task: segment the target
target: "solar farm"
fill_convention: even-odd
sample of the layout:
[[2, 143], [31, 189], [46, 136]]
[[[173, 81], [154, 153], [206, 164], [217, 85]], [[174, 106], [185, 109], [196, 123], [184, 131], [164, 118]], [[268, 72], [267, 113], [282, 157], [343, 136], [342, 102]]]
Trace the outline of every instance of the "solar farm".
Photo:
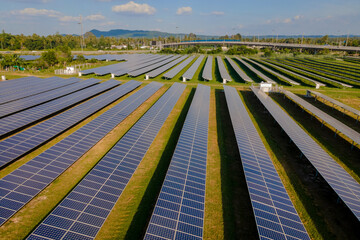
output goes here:
[[[82, 70], [78, 75], [69, 77], [53, 77], [27, 76], [0, 82], [0, 239], [148, 239], [359, 239], [360, 232], [360, 64], [351, 62], [321, 58], [268, 58], [198, 54], [194, 55], [150, 54], [115, 54], [84, 56], [113, 62], [104, 66]], [[265, 85], [271, 85], [271, 91], [263, 90]]]

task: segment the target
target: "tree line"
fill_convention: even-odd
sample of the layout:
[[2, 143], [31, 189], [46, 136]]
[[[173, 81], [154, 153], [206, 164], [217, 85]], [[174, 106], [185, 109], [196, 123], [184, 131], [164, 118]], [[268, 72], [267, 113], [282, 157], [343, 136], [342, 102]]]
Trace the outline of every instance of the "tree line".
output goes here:
[[[108, 37], [96, 37], [93, 33], [89, 32], [85, 33], [83, 46], [81, 46], [81, 37], [73, 35], [62, 35], [58, 33], [53, 35], [43, 36], [35, 34], [27, 36], [22, 34], [18, 35], [14, 35], [7, 33], [3, 30], [0, 36], [0, 50], [27, 50], [31, 51], [55, 49], [61, 46], [66, 46], [73, 50], [79, 50], [83, 48], [86, 50], [102, 50], [109, 49], [113, 46], [125, 45], [128, 50], [133, 49], [137, 49], [142, 46], [150, 46], [152, 41], [159, 41], [163, 43], [194, 40], [200, 40], [200, 38], [193, 33], [183, 36], [175, 36], [151, 38], [130, 38]], [[342, 37], [329, 37], [328, 35], [318, 38], [272, 38], [244, 37], [239, 33], [231, 36], [226, 35], [218, 37], [221, 39], [229, 39], [245, 41], [273, 42], [286, 43], [293, 43], [316, 44], [325, 45], [323, 44], [335, 45], [360, 46], [360, 39], [357, 37], [346, 38]]]

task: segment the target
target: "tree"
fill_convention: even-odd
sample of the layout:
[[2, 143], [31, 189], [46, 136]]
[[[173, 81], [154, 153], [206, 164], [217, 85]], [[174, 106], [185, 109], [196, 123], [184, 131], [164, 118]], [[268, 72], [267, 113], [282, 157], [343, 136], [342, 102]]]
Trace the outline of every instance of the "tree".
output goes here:
[[43, 60], [46, 64], [48, 66], [53, 66], [58, 63], [58, 60], [56, 54], [54, 50], [50, 50], [46, 52], [44, 52], [42, 53], [41, 60]]

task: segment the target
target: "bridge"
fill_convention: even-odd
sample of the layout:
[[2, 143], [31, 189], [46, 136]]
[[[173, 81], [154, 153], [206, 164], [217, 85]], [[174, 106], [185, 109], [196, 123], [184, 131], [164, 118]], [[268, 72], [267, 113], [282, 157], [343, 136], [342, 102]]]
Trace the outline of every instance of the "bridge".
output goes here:
[[161, 44], [160, 47], [161, 48], [175, 47], [182, 46], [209, 45], [220, 45], [224, 46], [243, 45], [253, 47], [259, 47], [282, 48], [288, 48], [303, 49], [322, 50], [326, 49], [334, 51], [339, 51], [356, 52], [356, 53], [360, 52], [360, 47], [341, 46], [325, 45], [303, 44], [282, 43], [266, 42], [251, 42], [232, 40], [195, 40], [193, 41], [185, 41], [170, 43]]

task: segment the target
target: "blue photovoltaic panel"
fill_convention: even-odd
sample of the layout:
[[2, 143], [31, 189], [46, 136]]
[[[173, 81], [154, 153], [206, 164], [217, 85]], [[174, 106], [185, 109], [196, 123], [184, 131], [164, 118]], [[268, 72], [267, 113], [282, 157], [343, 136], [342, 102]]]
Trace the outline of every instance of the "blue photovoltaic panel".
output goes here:
[[115, 76], [121, 76], [129, 73], [130, 72], [147, 67], [170, 57], [172, 56], [164, 55], [149, 55], [151, 56], [142, 57], [139, 59], [134, 59], [133, 61], [129, 61], [128, 64], [121, 69], [111, 73]]
[[199, 67], [204, 58], [204, 55], [200, 55], [198, 58], [189, 68], [182, 76], [184, 78], [190, 80], [192, 79], [195, 73]]
[[171, 68], [182, 61], [189, 56], [187, 55], [183, 56], [181, 56], [181, 57], [171, 62], [152, 71], [146, 74], [148, 76], [151, 78], [153, 78], [159, 75], [167, 70]]
[[13, 161], [56, 136], [89, 116], [133, 90], [142, 84], [136, 81], [132, 80], [119, 87], [113, 89], [73, 108], [45, 121], [23, 131], [0, 142], [0, 168]]
[[347, 172], [324, 150], [288, 115], [268, 96], [255, 87], [251, 87], [252, 90], [258, 98], [277, 122], [304, 155], [319, 173], [332, 188], [358, 219], [360, 221], [360, 184]]
[[4, 177], [0, 181], [0, 226], [61, 174], [121, 122], [147, 99], [155, 93], [163, 84], [158, 83], [152, 83], [141, 89], [118, 104], [114, 107], [99, 116], [47, 150]]
[[27, 239], [36, 239], [43, 237], [50, 239], [94, 239], [138, 166], [152, 143], [154, 139], [184, 90], [186, 86], [175, 83], [139, 120], [100, 161], [85, 177], [44, 220], [30, 235]]
[[263, 65], [263, 61], [261, 64], [256, 61], [252, 60], [253, 59], [243, 58], [245, 59], [261, 68], [266, 71], [272, 74], [273, 75], [277, 76], [281, 78], [287, 82], [293, 85], [300, 85], [300, 84], [285, 76], [281, 74], [270, 69]]
[[230, 58], [226, 56], [225, 57], [226, 59], [232, 67], [237, 73], [241, 78], [242, 79], [246, 82], [253, 82], [253, 80], [245, 74], [241, 68], [240, 70], [240, 67]]
[[287, 97], [300, 106], [305, 109], [309, 111], [310, 113], [311, 114], [316, 116], [334, 128], [338, 131], [340, 132], [350, 139], [354, 145], [360, 145], [360, 133], [349, 127], [343, 123], [331, 116], [317, 108], [303, 99], [291, 92], [290, 91], [282, 90], [282, 91]]
[[21, 92], [28, 88], [35, 86], [39, 83], [43, 83], [47, 80], [45, 79], [44, 79], [32, 76], [27, 77], [4, 81], [0, 82], [0, 94], [3, 98], [3, 96], [11, 95], [17, 92]]
[[219, 56], [217, 56], [216, 59], [218, 64], [218, 68], [220, 75], [223, 80], [223, 83], [225, 83], [229, 81], [233, 81], [232, 80], [227, 70], [221, 57]]
[[7, 103], [2, 105], [0, 111], [0, 118], [20, 111], [52, 100], [66, 95], [99, 83], [100, 81], [96, 79], [88, 79], [90, 80], [83, 81], [63, 87], [45, 92], [35, 95]]
[[109, 81], [90, 87], [57, 99], [46, 103], [23, 111], [0, 119], [0, 136], [11, 133], [16, 130], [26, 126], [32, 123], [40, 120], [50, 115], [72, 106], [93, 96], [110, 89], [120, 84], [120, 82], [113, 80], [109, 80]]
[[260, 239], [310, 239], [289, 197], [279, 176], [255, 127], [247, 112], [247, 111], [235, 88], [224, 86], [225, 95], [241, 159], [244, 171], [251, 202]]
[[163, 75], [164, 78], [168, 79], [172, 79], [176, 75], [190, 63], [195, 57], [196, 56], [192, 56], [190, 57], [181, 63], [177, 66], [172, 69]]
[[328, 96], [318, 92], [310, 90], [307, 90], [308, 93], [311, 93], [315, 95], [315, 100], [316, 98], [317, 97], [322, 98], [327, 101], [344, 109], [357, 115], [357, 119], [358, 118], [360, 117], [360, 110], [356, 109], [355, 109], [351, 107]]
[[208, 81], [212, 80], [212, 72], [213, 58], [212, 56], [208, 56], [207, 60], [206, 61], [205, 66], [203, 70], [202, 77], [203, 79]]
[[258, 76], [263, 80], [268, 83], [276, 84], [276, 82], [271, 79], [263, 74], [259, 71], [243, 60], [243, 59], [236, 57], [235, 58], [244, 65], [251, 71]]
[[26, 90], [14, 93], [10, 95], [0, 97], [0, 104], [2, 104], [13, 101], [15, 100], [24, 98], [44, 92], [54, 89], [55, 89], [72, 84], [76, 83], [76, 82], [80, 81], [80, 79], [74, 78], [64, 79], [56, 77], [52, 77], [42, 81], [41, 84], [35, 84], [30, 88]]
[[162, 66], [180, 57], [180, 56], [169, 55], [166, 59], [155, 64], [149, 65], [151, 66], [144, 67], [134, 71], [129, 72], [128, 75], [132, 77], [134, 77], [139, 76]]
[[153, 239], [203, 239], [203, 233], [205, 202], [206, 170], [208, 135], [209, 110], [210, 96], [210, 87], [199, 84], [188, 113], [175, 150], [160, 193], [146, 232], [144, 239], [148, 240]]

